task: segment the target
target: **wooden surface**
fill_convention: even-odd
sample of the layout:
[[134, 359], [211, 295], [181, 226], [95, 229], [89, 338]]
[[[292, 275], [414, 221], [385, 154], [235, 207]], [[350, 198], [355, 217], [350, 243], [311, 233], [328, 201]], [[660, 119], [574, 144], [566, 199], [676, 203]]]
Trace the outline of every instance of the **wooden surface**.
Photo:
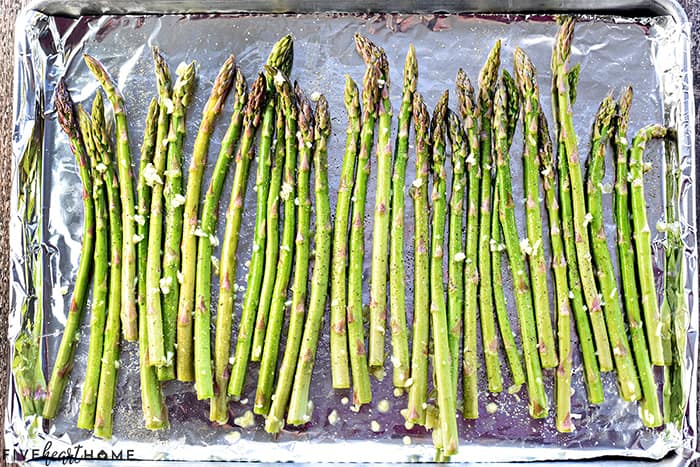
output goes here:
[[[9, 289], [8, 226], [10, 199], [11, 162], [12, 98], [14, 24], [17, 13], [26, 0], [0, 0], [0, 10], [3, 14], [0, 20], [0, 110], [0, 170], [0, 240], [0, 287], [4, 288], [0, 296], [0, 395], [0, 424], [4, 423], [5, 393], [8, 383], [7, 379], [9, 371], [7, 333], [7, 315], [9, 307]], [[693, 68], [696, 79], [695, 86], [695, 98], [696, 108], [700, 108], [700, 3], [696, 0], [679, 0], [686, 10], [693, 26], [692, 32], [693, 48]], [[700, 119], [696, 119], [696, 142], [700, 134]], [[4, 449], [4, 437], [0, 435], [0, 454]], [[0, 455], [0, 465], [5, 465], [5, 461]]]

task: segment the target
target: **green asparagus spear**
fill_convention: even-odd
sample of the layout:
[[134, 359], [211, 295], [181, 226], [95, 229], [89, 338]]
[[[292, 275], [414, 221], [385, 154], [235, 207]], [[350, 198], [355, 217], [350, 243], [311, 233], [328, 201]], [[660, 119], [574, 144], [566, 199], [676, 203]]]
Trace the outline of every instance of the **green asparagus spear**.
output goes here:
[[425, 424], [428, 387], [429, 319], [430, 293], [426, 286], [430, 279], [430, 263], [429, 248], [430, 242], [429, 225], [430, 209], [428, 199], [429, 165], [431, 149], [429, 134], [430, 117], [426, 106], [420, 93], [416, 91], [413, 101], [413, 117], [415, 132], [416, 164], [416, 177], [410, 189], [414, 205], [414, 223], [415, 227], [414, 246], [414, 304], [411, 367], [411, 383], [408, 393], [408, 405], [404, 416], [408, 424]]
[[416, 91], [416, 87], [418, 71], [414, 47], [410, 44], [405, 63], [401, 106], [398, 119], [398, 132], [395, 145], [395, 157], [392, 181], [390, 254], [390, 321], [392, 352], [393, 383], [395, 388], [405, 388], [410, 375], [410, 362], [408, 342], [408, 330], [406, 320], [405, 297], [404, 231], [405, 179], [406, 166], [408, 159], [408, 152], [410, 125], [412, 117], [413, 96]]
[[[554, 276], [559, 363], [555, 376], [556, 427], [559, 432], [569, 432], [573, 430], [573, 426], [571, 422], [571, 386], [572, 364], [571, 325], [571, 311], [566, 258], [562, 239], [560, 213], [556, 190], [556, 178], [552, 152], [552, 144], [547, 121], [544, 113], [540, 110], [539, 114], [538, 137], [538, 156], [543, 170], [541, 171], [543, 187], [545, 192], [545, 202], [548, 213], [551, 245], [552, 251], [552, 262], [551, 266]], [[582, 351], [588, 351], [593, 350], [587, 343], [582, 343]]]
[[353, 401], [356, 406], [369, 403], [372, 398], [366, 348], [364, 338], [364, 326], [362, 316], [362, 277], [364, 250], [364, 219], [367, 184], [371, 163], [370, 157], [374, 136], [374, 129], [380, 97], [381, 61], [372, 53], [373, 44], [358, 34], [355, 34], [356, 51], [365, 59], [367, 67], [363, 80], [362, 101], [363, 110], [357, 172], [352, 201], [352, 220], [350, 236], [350, 247], [348, 281], [347, 318], [349, 350], [353, 382]]
[[[265, 78], [261, 73], [253, 84], [244, 112], [240, 145], [235, 158], [236, 162], [232, 190], [226, 216], [226, 224], [221, 252], [219, 294], [217, 308], [214, 359], [217, 375], [224, 379], [217, 381], [217, 393], [225, 400], [226, 385], [225, 375], [229, 360], [233, 313], [233, 304], [235, 297], [233, 286], [235, 282], [237, 262], [236, 255], [250, 163], [254, 156], [253, 144], [255, 140], [256, 131], [260, 123], [266, 97]], [[195, 388], [199, 399], [211, 399], [214, 395], [211, 358], [210, 323], [211, 319], [209, 290], [211, 289], [211, 277], [197, 276], [196, 281], [195, 330]], [[214, 410], [214, 415], [227, 416], [224, 403], [224, 412]]]
[[469, 154], [466, 159], [468, 179], [466, 228], [464, 271], [464, 337], [463, 360], [464, 375], [463, 386], [464, 395], [463, 412], [465, 418], [478, 418], [477, 394], [478, 390], [477, 381], [477, 332], [478, 320], [477, 316], [479, 273], [478, 268], [479, 214], [480, 181], [481, 175], [479, 129], [479, 108], [475, 99], [473, 87], [464, 70], [460, 69], [457, 74], [456, 87], [459, 109], [469, 144]]
[[[479, 229], [478, 245], [479, 309], [485, 358], [488, 387], [489, 392], [500, 392], [502, 388], [502, 379], [496, 342], [495, 320], [493, 310], [493, 292], [491, 280], [490, 242], [491, 238], [490, 226], [493, 167], [494, 163], [492, 135], [493, 98], [498, 76], [501, 43], [499, 39], [493, 47], [479, 76], [479, 115], [481, 119], [480, 152], [481, 174], [478, 229]], [[465, 365], [464, 392], [464, 407], [463, 414], [465, 418], [478, 418], [477, 366]], [[476, 312], [470, 308], [474, 300], [468, 296], [470, 315]], [[473, 317], [466, 317], [473, 322]], [[471, 356], [470, 364], [474, 362]]]
[[166, 169], [164, 174], [165, 184], [163, 192], [165, 204], [165, 240], [163, 250], [163, 262], [161, 283], [163, 316], [163, 336], [166, 365], [158, 368], [158, 376], [160, 380], [171, 380], [175, 378], [175, 346], [179, 291], [178, 273], [180, 268], [180, 248], [183, 226], [183, 206], [185, 199], [183, 194], [182, 171], [183, 144], [186, 133], [185, 121], [187, 109], [192, 98], [195, 79], [195, 63], [188, 64], [183, 63], [175, 70], [178, 77], [173, 88], [173, 111], [171, 115], [168, 137], [169, 146], [167, 156]]
[[602, 195], [601, 187], [604, 175], [606, 150], [612, 131], [611, 125], [615, 110], [615, 102], [609, 94], [601, 104], [594, 123], [591, 147], [591, 154], [588, 160], [587, 199], [587, 207], [592, 219], [590, 220], [594, 262], [604, 302], [603, 308], [616, 367], [620, 394], [627, 402], [640, 399], [642, 394], [629, 343], [626, 332], [615, 275], [607, 244], [603, 218]]
[[308, 311], [291, 394], [287, 422], [292, 425], [300, 425], [306, 423], [310, 418], [308, 413], [309, 390], [321, 326], [323, 321], [329, 282], [329, 268], [330, 264], [332, 227], [328, 189], [328, 179], [327, 142], [330, 135], [331, 127], [327, 101], [322, 94], [317, 103], [314, 133], [314, 177], [316, 212], [315, 217], [316, 228], [314, 240], [315, 252]]
[[390, 78], [388, 60], [384, 51], [378, 47], [378, 57], [380, 61], [381, 73], [380, 82], [381, 86], [378, 116], [378, 131], [376, 151], [377, 155], [377, 183], [374, 214], [372, 244], [370, 290], [370, 326], [368, 336], [369, 349], [368, 362], [371, 370], [378, 379], [382, 379], [384, 374], [386, 319], [387, 283], [387, 267], [389, 252], [389, 238], [392, 159], [391, 136], [392, 108], [389, 94], [390, 90]]
[[[236, 347], [236, 360], [238, 367], [234, 371], [245, 373], [248, 363], [251, 350], [251, 343], [254, 338], [256, 318], [260, 302], [263, 273], [266, 263], [265, 255], [267, 230], [266, 225], [266, 216], [267, 200], [270, 182], [270, 168], [272, 161], [271, 150], [275, 119], [274, 78], [269, 71], [265, 71], [267, 102], [263, 111], [261, 132], [259, 161], [265, 161], [259, 163], [256, 181], [256, 189], [258, 197], [256, 220], [256, 229], [254, 233], [254, 249], [251, 256], [251, 265], [249, 269], [241, 319]], [[293, 45], [291, 36], [287, 35], [274, 45], [266, 63], [274, 68], [281, 67], [281, 72], [287, 77], [291, 69], [293, 56]]]
[[[214, 82], [210, 96], [204, 108], [188, 171], [183, 219], [184, 228], [181, 245], [181, 268], [182, 278], [179, 297], [177, 325], [177, 378], [181, 381], [194, 381], [193, 322], [195, 291], [196, 268], [199, 263], [197, 250], [198, 242], [196, 234], [201, 186], [211, 137], [216, 120], [223, 109], [224, 103], [234, 81], [235, 58], [232, 54], [223, 64]], [[212, 194], [214, 207], [218, 207], [219, 191]], [[227, 170], [222, 170], [220, 177], [222, 186]], [[212, 180], [219, 179], [215, 176]]]
[[78, 330], [86, 303], [90, 283], [95, 239], [95, 214], [92, 193], [92, 183], [88, 158], [81, 136], [79, 123], [74, 109], [72, 100], [63, 80], [59, 80], [55, 90], [55, 103], [59, 124], [68, 137], [71, 149], [75, 156], [83, 188], [82, 196], [83, 200], [84, 216], [83, 233], [80, 260], [74, 289], [64, 329], [48, 387], [48, 392], [43, 411], [43, 417], [49, 419], [55, 418], [69, 377], [73, 367], [75, 351], [79, 336]]
[[539, 180], [540, 164], [538, 156], [538, 149], [539, 91], [536, 71], [530, 59], [521, 48], [516, 48], [514, 56], [515, 79], [522, 97], [525, 148], [523, 155], [525, 199], [529, 267], [532, 286], [536, 292], [533, 297], [537, 329], [539, 351], [543, 368], [554, 368], [558, 364], [551, 319], [548, 287], [542, 233], [542, 219], [540, 209], [540, 199]]
[[653, 427], [659, 426], [663, 421], [658, 399], [657, 389], [643, 327], [635, 267], [634, 251], [632, 247], [628, 189], [628, 145], [626, 137], [633, 94], [632, 87], [627, 87], [618, 102], [615, 124], [614, 144], [616, 153], [615, 164], [616, 169], [615, 180], [614, 210], [617, 229], [617, 248], [624, 303], [629, 323], [629, 329], [635, 361], [639, 376], [643, 398], [640, 404], [642, 420], [646, 426]]
[[459, 117], [454, 113], [450, 111], [447, 116], [447, 122], [452, 149], [452, 181], [451, 194], [449, 202], [448, 273], [448, 331], [451, 362], [451, 375], [453, 386], [453, 391], [457, 394], [460, 367], [459, 364], [460, 360], [459, 356], [462, 331], [462, 325], [464, 286], [464, 271], [463, 262], [465, 258], [464, 252], [463, 233], [464, 197], [466, 186], [465, 162], [468, 151], [468, 144]]
[[[144, 138], [141, 151], [137, 184], [137, 205], [135, 218], [137, 235], [140, 240], [136, 245], [137, 249], [137, 298], [139, 318], [143, 315], [145, 320], [147, 304], [147, 285], [146, 281], [147, 267], [149, 222], [151, 202], [151, 189], [145, 177], [147, 173], [146, 167], [153, 162], [155, 151], [159, 108], [158, 99], [153, 98], [148, 110], [144, 132]], [[141, 325], [139, 321], [139, 343], [144, 339], [140, 331]]]
[[[195, 290], [195, 294], [204, 301], [204, 306], [208, 309], [210, 305], [211, 295], [211, 280], [212, 254], [216, 241], [216, 229], [218, 218], [219, 201], [222, 189], [240, 137], [243, 123], [243, 112], [248, 100], [246, 83], [241, 71], [237, 67], [234, 77], [235, 96], [231, 120], [226, 133], [222, 141], [221, 146], [209, 185], [206, 192], [202, 209], [201, 234], [198, 239]], [[218, 388], [221, 383], [226, 386], [228, 366], [222, 368], [215, 355], [215, 381]], [[212, 403], [219, 410], [226, 403], [225, 390], [217, 393]], [[182, 371], [188, 371], [186, 367], [190, 362], [181, 362], [178, 358], [178, 368], [183, 367]], [[183, 339], [187, 337], [187, 333], [178, 334], [178, 340], [182, 334]], [[216, 372], [220, 368], [224, 373]], [[179, 325], [185, 323], [178, 321]], [[182, 370], [178, 369], [178, 375]]]
[[532, 418], [543, 418], [547, 416], [547, 402], [542, 379], [542, 371], [538, 354], [536, 329], [530, 283], [526, 270], [525, 261], [518, 236], [512, 193], [508, 140], [507, 95], [505, 82], [500, 81], [494, 100], [494, 128], [497, 169], [497, 179], [496, 186], [499, 196], [499, 216], [514, 282], [516, 304], [520, 326], [526, 371], [530, 414]]
[[90, 161], [92, 186], [92, 196], [95, 209], [95, 241], [93, 279], [93, 292], [90, 319], [90, 336], [85, 378], [77, 424], [79, 428], [91, 430], [94, 426], [95, 412], [103, 345], [106, 310], [109, 259], [108, 242], [108, 219], [106, 195], [102, 175], [97, 170], [98, 158], [93, 140], [90, 116], [80, 105], [78, 111], [78, 117], [82, 139]]
[[652, 363], [656, 365], [666, 365], [661, 334], [662, 323], [657, 300], [653, 269], [651, 249], [651, 235], [647, 219], [646, 204], [644, 193], [643, 175], [644, 171], [643, 153], [647, 142], [651, 139], [665, 137], [666, 129], [659, 125], [650, 125], [638, 131], [634, 138], [630, 151], [629, 162], [629, 175], [631, 190], [631, 207], [633, 231], [637, 261], [637, 270], [639, 275], [642, 305]]
[[122, 273], [123, 261], [123, 229], [122, 220], [123, 216], [121, 202], [119, 182], [106, 125], [104, 109], [101, 94], [97, 93], [92, 110], [92, 119], [93, 141], [102, 162], [96, 168], [102, 171], [107, 189], [107, 196], [109, 217], [110, 249], [109, 293], [102, 355], [94, 425], [94, 435], [108, 440], [112, 436], [113, 414], [120, 347], [120, 316], [122, 293], [120, 284], [123, 279]]
[[435, 351], [434, 363], [435, 367], [437, 396], [440, 422], [440, 433], [442, 441], [441, 451], [443, 455], [450, 456], [457, 453], [459, 445], [456, 418], [456, 388], [453, 388], [452, 367], [449, 343], [449, 334], [443, 275], [444, 236], [447, 210], [445, 159], [445, 141], [448, 92], [444, 91], [434, 111], [431, 126], [433, 191], [432, 195], [433, 209], [431, 247], [430, 276], [430, 313], [433, 343]]
[[115, 120], [116, 146], [116, 153], [122, 211], [122, 222], [124, 231], [122, 239], [123, 261], [121, 286], [121, 310], [122, 332], [126, 341], [136, 341], [138, 336], [136, 302], [136, 275], [135, 208], [130, 146], [129, 141], [127, 116], [123, 96], [113, 80], [98, 60], [86, 54], [84, 59], [87, 66], [100, 83], [112, 106]]
[[[285, 156], [284, 183], [282, 187], [280, 196], [284, 201], [284, 223], [282, 237], [273, 293], [273, 300], [271, 304], [256, 392], [256, 400], [254, 409], [256, 413], [265, 414], [269, 411], [270, 399], [279, 349], [280, 338], [285, 313], [287, 306], [287, 290], [293, 263], [293, 249], [295, 245], [295, 234], [296, 184], [295, 171], [297, 167], [297, 154], [298, 150], [297, 131], [297, 118], [298, 112], [294, 92], [287, 78], [281, 71], [272, 69], [271, 74], [276, 77], [274, 82], [285, 117]], [[236, 373], [234, 372], [229, 389], [231, 395]], [[237, 392], [232, 394], [239, 397], [242, 389], [242, 382]]]
[[350, 387], [350, 380], [348, 364], [348, 346], [346, 324], [346, 307], [348, 251], [348, 227], [350, 215], [350, 204], [357, 156], [360, 131], [360, 98], [357, 86], [350, 76], [346, 75], [344, 98], [345, 105], [348, 116], [348, 124], [345, 150], [337, 196], [334, 224], [331, 272], [330, 303], [330, 349], [332, 384], [334, 389], [344, 389]]
[[[584, 197], [584, 187], [580, 164], [577, 139], [573, 125], [573, 116], [568, 68], [574, 29], [574, 22], [572, 18], [566, 18], [559, 29], [555, 42], [551, 64], [553, 79], [553, 94], [556, 94], [556, 109], [555, 119], [560, 139], [567, 158], [567, 165], [573, 212], [574, 238], [582, 290], [593, 329], [600, 371], [612, 371], [613, 363], [607, 331], [602, 311], [601, 299], [599, 295], [593, 270], [588, 231], [586, 224], [586, 209]], [[567, 261], [572, 264], [571, 258]]]
[[153, 47], [153, 55], [158, 86], [159, 102], [158, 126], [155, 151], [153, 162], [146, 169], [149, 173], [146, 180], [152, 186], [152, 192], [149, 225], [147, 265], [146, 279], [147, 283], [147, 325], [149, 348], [149, 361], [152, 366], [160, 367], [166, 365], [166, 358], [164, 349], [163, 320], [161, 292], [162, 265], [161, 252], [163, 241], [162, 235], [163, 227], [163, 179], [168, 149], [168, 135], [170, 115], [167, 109], [172, 106], [171, 95], [171, 81], [169, 68], [157, 47]]

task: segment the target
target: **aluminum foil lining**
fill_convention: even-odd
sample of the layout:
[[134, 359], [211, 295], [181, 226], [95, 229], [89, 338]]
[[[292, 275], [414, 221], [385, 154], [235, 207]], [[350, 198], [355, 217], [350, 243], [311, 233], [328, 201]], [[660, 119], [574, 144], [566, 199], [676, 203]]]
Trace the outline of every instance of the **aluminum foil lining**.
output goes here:
[[[398, 110], [403, 61], [410, 42], [415, 45], [419, 62], [418, 88], [431, 109], [443, 89], [452, 89], [457, 69], [463, 66], [474, 83], [487, 54], [496, 39], [503, 40], [502, 64], [511, 71], [514, 47], [523, 47], [538, 68], [542, 104], [551, 122], [549, 60], [557, 25], [551, 16], [305, 14], [301, 15], [84, 16], [75, 18], [51, 16], [29, 9], [18, 19], [14, 118], [11, 241], [11, 307], [8, 336], [13, 344], [24, 318], [43, 312], [42, 355], [46, 375], [50, 370], [63, 328], [80, 253], [82, 217], [80, 181], [65, 135], [60, 131], [53, 108], [53, 89], [59, 76], [65, 76], [74, 101], [89, 106], [98, 86], [81, 59], [84, 52], [99, 58], [116, 79], [125, 96], [136, 168], [147, 105], [156, 92], [149, 45], [158, 45], [173, 69], [182, 61], [197, 61], [198, 85], [188, 117], [185, 157], [188, 164], [201, 112], [218, 68], [232, 52], [250, 84], [260, 69], [273, 43], [286, 32], [295, 37], [295, 57], [292, 75], [308, 93], [321, 92], [329, 99], [332, 122], [329, 156], [329, 186], [337, 189], [347, 121], [342, 98], [344, 73], [361, 82], [364, 66], [354, 49], [353, 34], [360, 31], [385, 48], [391, 64], [391, 101]], [[581, 153], [587, 155], [594, 114], [605, 95], [631, 83], [635, 91], [629, 135], [648, 123], [661, 122], [675, 126], [679, 136], [680, 196], [670, 201], [678, 207], [685, 248], [686, 292], [690, 313], [685, 381], [691, 398], [683, 429], [644, 429], [636, 406], [618, 398], [614, 374], [604, 374], [605, 403], [590, 407], [586, 400], [580, 355], [575, 351], [572, 408], [576, 430], [568, 435], [555, 432], [553, 417], [537, 421], [528, 417], [526, 389], [516, 394], [488, 394], [480, 371], [480, 419], [459, 422], [461, 450], [452, 460], [498, 462], [589, 459], [604, 456], [658, 459], [665, 457], [670, 465], [686, 464], [695, 447], [695, 358], [697, 347], [697, 254], [695, 237], [693, 111], [689, 98], [689, 25], [671, 16], [636, 18], [582, 16], [576, 27], [572, 63], [582, 63], [581, 80], [574, 112]], [[322, 333], [310, 391], [315, 406], [310, 424], [299, 429], [287, 429], [274, 439], [263, 431], [260, 417], [254, 428], [218, 427], [208, 422], [208, 402], [197, 400], [191, 385], [171, 381], [164, 385], [172, 428], [164, 432], [148, 432], [142, 425], [136, 344], [123, 343], [112, 442], [98, 440], [75, 428], [90, 332], [85, 318], [74, 369], [57, 419], [51, 423], [22, 420], [15, 386], [10, 382], [5, 429], [6, 446], [11, 449], [32, 447], [60, 452], [79, 446], [94, 453], [131, 453], [132, 458], [147, 460], [207, 460], [403, 462], [433, 460], [434, 452], [430, 434], [417, 428], [407, 431], [398, 410], [406, 406], [406, 395], [395, 396], [390, 377], [373, 382], [373, 402], [356, 414], [344, 400], [350, 393], [331, 390], [327, 318]], [[655, 230], [656, 220], [664, 220], [666, 160], [662, 144], [651, 144], [646, 157], [653, 167], [645, 179], [658, 285], [664, 274], [664, 234]], [[250, 176], [239, 246], [237, 283], [244, 287], [253, 233], [255, 194]], [[512, 150], [514, 193], [519, 217], [524, 213], [521, 172], [522, 130], [517, 130]], [[258, 368], [251, 363], [243, 400], [230, 403], [231, 420], [251, 410]], [[232, 110], [229, 102], [215, 129], [205, 176], [209, 177]], [[503, 270], [511, 320], [519, 340], [518, 325], [511, 292], [510, 271]], [[614, 255], [614, 225], [610, 207], [605, 218], [610, 249]], [[406, 203], [406, 239], [413, 238], [412, 203]], [[413, 277], [413, 245], [406, 241], [407, 278]], [[374, 204], [376, 173], [372, 171], [368, 193], [368, 214]], [[545, 385], [553, 408], [553, 371], [545, 371]], [[228, 207], [231, 176], [222, 192], [221, 213]], [[365, 218], [367, 250], [371, 244], [372, 217]], [[605, 184], [613, 182], [612, 158], [608, 158]], [[412, 315], [412, 282], [407, 287], [409, 323]], [[502, 359], [505, 387], [509, 387], [510, 372]], [[414, 165], [409, 161], [407, 184], [415, 178]], [[389, 413], [378, 410], [379, 402], [389, 403]], [[224, 215], [220, 215], [218, 235], [222, 236]], [[237, 300], [234, 340], [241, 302]], [[337, 424], [328, 420], [332, 411], [338, 414]], [[369, 258], [366, 254], [365, 277], [369, 277]], [[379, 424], [379, 431], [371, 430], [372, 420]], [[331, 204], [335, 206], [335, 189], [331, 189]], [[610, 193], [603, 200], [611, 207]]]

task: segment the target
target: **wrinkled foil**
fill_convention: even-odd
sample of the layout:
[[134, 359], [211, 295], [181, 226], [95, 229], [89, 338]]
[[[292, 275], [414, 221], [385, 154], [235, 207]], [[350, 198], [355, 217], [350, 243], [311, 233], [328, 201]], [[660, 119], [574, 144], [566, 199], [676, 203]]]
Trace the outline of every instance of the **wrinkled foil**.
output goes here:
[[[42, 347], [44, 371], [48, 377], [60, 340], [79, 259], [83, 216], [80, 182], [75, 162], [53, 108], [53, 89], [59, 77], [65, 76], [74, 102], [89, 106], [99, 86], [82, 61], [83, 52], [99, 58], [113, 75], [124, 93], [129, 117], [133, 164], [137, 168], [146, 110], [156, 91], [149, 46], [158, 44], [173, 69], [182, 61], [198, 62], [196, 94], [189, 111], [184, 154], [188, 164], [200, 115], [219, 67], [231, 52], [251, 84], [275, 41], [287, 32], [296, 37], [293, 76], [309, 94], [320, 91], [329, 99], [333, 130], [329, 143], [329, 183], [334, 207], [345, 140], [346, 116], [342, 98], [344, 73], [360, 83], [365, 67], [354, 49], [353, 33], [362, 33], [385, 48], [391, 65], [391, 99], [397, 114], [403, 63], [409, 42], [415, 44], [419, 65], [418, 89], [431, 109], [444, 89], [452, 89], [457, 69], [463, 66], [474, 84], [493, 41], [503, 39], [502, 65], [511, 71], [514, 47], [524, 47], [538, 69], [542, 105], [551, 123], [549, 59], [557, 26], [552, 16], [308, 13], [297, 15], [214, 14], [205, 3], [181, 11], [209, 11], [213, 14], [109, 16], [110, 5], [96, 2], [82, 9], [57, 2], [46, 2], [24, 12], [17, 22], [11, 229], [11, 305], [8, 336], [13, 345], [25, 319], [44, 313]], [[695, 365], [697, 350], [697, 252], [695, 236], [695, 166], [692, 130], [694, 123], [689, 62], [689, 25], [677, 4], [659, 0], [652, 8], [662, 16], [628, 18], [621, 16], [585, 16], [577, 23], [571, 64], [582, 63], [581, 80], [574, 113], [581, 154], [589, 153], [592, 122], [598, 105], [609, 91], [617, 95], [627, 83], [635, 89], [629, 136], [644, 125], [662, 121], [678, 131], [680, 196], [671, 203], [678, 208], [685, 250], [686, 294], [690, 311], [685, 379], [689, 401], [682, 430], [643, 428], [636, 405], [620, 400], [613, 373], [604, 374], [605, 402], [598, 406], [587, 405], [579, 350], [574, 351], [572, 411], [576, 431], [561, 435], [554, 429], [553, 370], [544, 371], [551, 416], [543, 421], [528, 417], [527, 392], [487, 394], [484, 369], [480, 368], [479, 420], [459, 422], [461, 447], [453, 462], [502, 462], [591, 459], [599, 457], [661, 459], [668, 465], [686, 465], [695, 451], [696, 409]], [[14, 382], [10, 380], [5, 426], [6, 447], [11, 450], [34, 448], [54, 456], [73, 454], [152, 460], [195, 461], [199, 460], [407, 462], [432, 460], [435, 456], [430, 434], [419, 428], [407, 430], [398, 411], [406, 406], [406, 395], [394, 395], [390, 375], [380, 382], [372, 380], [373, 402], [356, 413], [342, 400], [352, 394], [331, 389], [327, 318], [322, 329], [310, 394], [315, 406], [309, 425], [287, 429], [274, 438], [263, 431], [260, 416], [254, 428], [214, 425], [208, 421], [208, 401], [198, 401], [191, 385], [172, 381], [163, 385], [172, 428], [165, 432], [150, 432], [143, 427], [140, 400], [137, 344], [122, 342], [113, 441], [102, 441], [75, 427], [85, 369], [89, 330], [85, 317], [74, 368], [55, 421], [23, 420]], [[653, 165], [645, 180], [657, 282], [663, 283], [664, 235], [656, 230], [656, 220], [664, 220], [666, 160], [662, 144], [650, 143], [646, 157]], [[245, 285], [255, 214], [254, 176], [249, 177], [238, 255], [237, 284]], [[512, 165], [519, 226], [523, 234], [522, 129], [517, 129], [512, 150]], [[230, 403], [231, 420], [252, 409], [258, 365], [251, 363], [243, 400]], [[230, 98], [213, 134], [205, 178], [209, 179], [232, 109]], [[615, 254], [611, 194], [605, 194], [606, 226], [610, 251]], [[503, 270], [511, 322], [520, 342], [509, 271]], [[223, 190], [217, 235], [221, 238], [231, 185], [230, 175]], [[406, 239], [413, 238], [413, 203], [406, 202]], [[413, 278], [413, 244], [406, 240], [407, 278]], [[366, 211], [371, 214], [377, 177], [371, 172]], [[150, 2], [147, 13], [173, 13], [172, 6]], [[240, 291], [235, 310], [234, 341], [243, 300]], [[413, 283], [407, 284], [407, 309], [411, 323]], [[371, 245], [372, 217], [365, 218], [366, 246]], [[608, 157], [605, 184], [613, 183], [612, 157]], [[510, 385], [510, 373], [501, 354], [505, 387]], [[407, 184], [415, 178], [415, 166], [408, 162]], [[389, 402], [389, 413], [379, 412], [379, 401]], [[331, 425], [328, 416], [335, 409], [340, 421]], [[369, 277], [369, 255], [365, 255], [364, 277]], [[135, 3], [132, 10], [113, 10], [117, 13], [139, 12]], [[371, 421], [379, 422], [379, 432], [371, 430]], [[415, 5], [416, 12], [430, 7]]]

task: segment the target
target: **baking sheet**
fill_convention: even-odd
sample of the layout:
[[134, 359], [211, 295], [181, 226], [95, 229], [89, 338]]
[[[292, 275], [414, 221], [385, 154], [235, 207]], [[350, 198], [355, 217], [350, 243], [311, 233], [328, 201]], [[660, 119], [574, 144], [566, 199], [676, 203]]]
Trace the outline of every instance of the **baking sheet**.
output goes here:
[[[359, 84], [365, 68], [351, 40], [355, 31], [366, 35], [386, 50], [391, 66], [391, 101], [398, 110], [403, 62], [409, 41], [415, 43], [419, 65], [418, 87], [431, 110], [443, 89], [452, 88], [458, 67], [464, 67], [473, 83], [494, 40], [503, 39], [502, 64], [510, 70], [515, 46], [524, 47], [538, 69], [543, 109], [549, 114], [549, 61], [556, 25], [550, 16], [398, 15], [204, 15], [55, 17], [28, 10], [18, 23], [12, 233], [12, 307], [9, 335], [12, 343], [19, 332], [22, 304], [34, 312], [41, 303], [45, 311], [43, 353], [48, 372], [58, 346], [79, 257], [82, 208], [77, 171], [64, 134], [58, 128], [51, 98], [57, 78], [65, 75], [75, 103], [89, 104], [98, 86], [82, 62], [82, 52], [100, 58], [124, 92], [129, 116], [135, 168], [147, 105], [156, 92], [149, 45], [158, 45], [173, 69], [182, 61], [198, 61], [198, 88], [188, 116], [185, 156], [187, 164], [203, 106], [219, 66], [231, 52], [251, 83], [273, 43], [287, 31], [296, 38], [293, 76], [309, 94], [322, 91], [329, 100], [333, 129], [329, 145], [329, 185], [334, 206], [345, 136], [346, 117], [342, 101], [343, 75], [348, 72]], [[255, 430], [215, 426], [208, 421], [208, 402], [197, 401], [191, 385], [173, 382], [164, 385], [172, 429], [153, 434], [142, 427], [136, 344], [123, 343], [115, 415], [115, 437], [111, 443], [89, 438], [89, 433], [74, 428], [85, 367], [89, 330], [85, 319], [77, 361], [56, 422], [38, 429], [20, 418], [18, 401], [11, 386], [5, 434], [8, 447], [46, 446], [49, 441], [56, 452], [77, 446], [140, 459], [383, 462], [432, 460], [435, 452], [428, 432], [406, 429], [398, 412], [406, 403], [406, 396], [394, 397], [390, 377], [373, 384], [373, 403], [356, 414], [340, 401], [350, 392], [331, 390], [328, 354], [328, 321], [323, 328], [310, 392], [316, 406], [310, 426], [283, 432], [275, 440], [263, 431], [260, 417]], [[577, 24], [572, 61], [583, 65], [575, 113], [581, 153], [587, 155], [594, 113], [605, 94], [632, 83], [635, 91], [629, 134], [651, 122], [667, 122], [679, 131], [682, 187], [679, 203], [687, 255], [687, 291], [691, 313], [687, 367], [692, 370], [697, 340], [694, 162], [690, 131], [694, 114], [688, 100], [688, 24], [668, 16], [650, 18], [586, 17]], [[643, 429], [635, 405], [618, 399], [613, 373], [604, 375], [606, 403], [596, 406], [587, 406], [579, 354], [575, 352], [572, 409], [577, 430], [570, 434], [556, 433], [552, 417], [540, 422], [528, 418], [525, 388], [518, 394], [486, 394], [483, 373], [480, 378], [480, 420], [459, 422], [462, 447], [454, 461], [507, 461], [628, 456], [658, 459], [679, 448], [679, 464], [694, 450], [695, 418], [694, 372], [687, 371], [688, 388], [692, 388], [687, 423], [682, 431]], [[663, 218], [665, 164], [662, 145], [651, 144], [647, 157], [654, 167], [645, 179], [658, 276], [663, 272], [663, 236], [655, 231], [655, 220]], [[244, 285], [253, 232], [255, 194], [250, 176], [239, 249], [238, 284]], [[25, 220], [20, 194], [28, 183], [17, 169], [36, 152], [40, 161], [36, 204], [42, 209]], [[251, 364], [245, 392], [249, 401], [231, 402], [232, 419], [251, 409], [258, 365]], [[232, 110], [229, 102], [214, 132], [206, 175], [208, 179]], [[523, 199], [520, 177], [521, 130], [517, 131], [512, 149], [515, 200]], [[376, 172], [371, 173], [366, 212], [372, 213]], [[411, 202], [406, 204], [406, 239], [413, 238]], [[407, 277], [412, 278], [412, 243], [407, 241]], [[221, 213], [226, 209], [232, 181], [230, 176], [223, 192]], [[370, 250], [372, 218], [365, 218], [366, 248]], [[377, 402], [387, 399], [393, 408], [386, 414], [378, 413]], [[326, 416], [335, 408], [342, 421], [331, 426]], [[412, 283], [406, 288], [409, 323], [412, 309]], [[615, 236], [611, 213], [606, 218], [609, 242]], [[544, 377], [553, 408], [551, 370]], [[512, 300], [508, 300], [512, 324], [518, 329]], [[370, 428], [371, 420], [379, 421], [382, 431], [375, 434]], [[414, 166], [408, 163], [407, 184], [414, 179]], [[507, 291], [511, 291], [510, 273], [504, 270]], [[496, 403], [496, 414], [485, 411], [488, 403]], [[613, 169], [608, 166], [606, 182], [612, 183]], [[505, 388], [509, 385], [509, 372], [504, 364]], [[224, 216], [220, 214], [219, 237], [223, 232]], [[366, 254], [365, 277], [369, 277], [369, 258]], [[403, 445], [404, 435], [412, 437], [410, 446]], [[240, 316], [240, 299], [236, 307], [236, 319]]]

